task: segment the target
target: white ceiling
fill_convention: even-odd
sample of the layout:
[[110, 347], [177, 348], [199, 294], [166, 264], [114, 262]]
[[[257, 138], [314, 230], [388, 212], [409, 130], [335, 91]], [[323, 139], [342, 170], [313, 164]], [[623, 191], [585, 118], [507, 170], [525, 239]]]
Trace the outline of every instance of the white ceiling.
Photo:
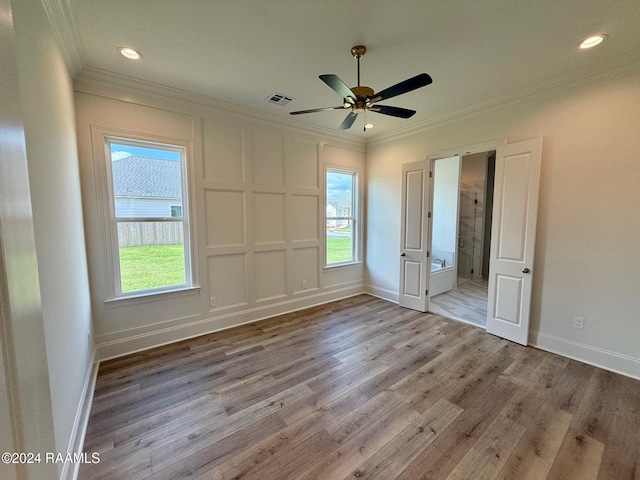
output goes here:
[[[368, 112], [366, 119], [377, 126], [364, 134], [362, 114], [347, 134], [368, 137], [436, 121], [452, 115], [528, 94], [554, 85], [602, 73], [640, 61], [640, 0], [192, 0], [70, 0], [83, 67], [92, 67], [204, 95], [313, 125], [337, 130], [347, 111], [331, 111], [291, 117], [289, 111], [339, 105], [342, 99], [318, 78], [319, 74], [334, 73], [351, 86], [356, 85], [356, 63], [349, 51], [353, 45], [364, 44], [368, 51], [361, 61], [361, 83], [377, 91], [424, 71], [433, 77], [434, 84], [380, 103], [418, 110], [412, 119], [401, 119]], [[608, 41], [591, 50], [578, 50], [579, 41], [595, 33], [607, 33]], [[273, 91], [296, 98], [284, 108], [264, 102]], [[125, 45], [141, 51], [144, 58], [138, 62], [125, 59], [116, 50]]]

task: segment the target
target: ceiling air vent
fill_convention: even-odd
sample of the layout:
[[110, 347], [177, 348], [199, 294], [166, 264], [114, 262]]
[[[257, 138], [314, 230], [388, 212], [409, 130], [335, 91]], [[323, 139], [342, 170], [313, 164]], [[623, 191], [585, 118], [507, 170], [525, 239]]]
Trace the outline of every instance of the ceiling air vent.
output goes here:
[[284, 106], [294, 100], [294, 98], [275, 92], [274, 91], [266, 100], [267, 102], [281, 106]]

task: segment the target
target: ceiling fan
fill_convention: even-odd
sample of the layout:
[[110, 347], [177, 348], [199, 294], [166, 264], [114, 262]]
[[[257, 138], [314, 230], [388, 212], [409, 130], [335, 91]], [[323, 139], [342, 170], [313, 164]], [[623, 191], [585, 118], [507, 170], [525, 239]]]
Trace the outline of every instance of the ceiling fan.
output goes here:
[[417, 111], [398, 107], [377, 104], [377, 102], [391, 98], [417, 89], [432, 83], [432, 79], [427, 73], [422, 73], [385, 89], [375, 94], [372, 88], [360, 85], [360, 58], [366, 53], [366, 46], [358, 45], [351, 48], [351, 53], [357, 61], [357, 79], [358, 83], [357, 87], [350, 88], [337, 76], [333, 74], [323, 74], [318, 77], [344, 98], [343, 105], [332, 107], [327, 107], [290, 112], [291, 115], [297, 115], [332, 110], [351, 110], [340, 126], [340, 130], [350, 129], [359, 113], [368, 111], [403, 118], [411, 118]]

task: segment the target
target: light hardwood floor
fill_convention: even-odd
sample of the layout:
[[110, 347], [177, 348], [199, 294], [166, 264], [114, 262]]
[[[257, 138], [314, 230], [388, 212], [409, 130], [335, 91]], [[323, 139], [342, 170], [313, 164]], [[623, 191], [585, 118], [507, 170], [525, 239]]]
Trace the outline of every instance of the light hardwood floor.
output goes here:
[[559, 479], [638, 480], [640, 473], [640, 382], [594, 367], [494, 337], [480, 329], [433, 314], [414, 312], [370, 296], [363, 295], [105, 362], [100, 367], [84, 449], [87, 453], [100, 452], [100, 463], [82, 465], [79, 480], [102, 479], [151, 480], [312, 479]]

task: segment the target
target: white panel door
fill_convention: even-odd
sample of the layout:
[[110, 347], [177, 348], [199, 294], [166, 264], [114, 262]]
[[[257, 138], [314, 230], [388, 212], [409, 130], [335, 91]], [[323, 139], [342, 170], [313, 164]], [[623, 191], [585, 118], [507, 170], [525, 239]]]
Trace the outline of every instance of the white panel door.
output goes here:
[[487, 332], [527, 346], [530, 312], [538, 200], [542, 138], [531, 140], [499, 146], [496, 153], [496, 163], [489, 278], [489, 293], [487, 309]]
[[430, 161], [426, 160], [418, 162], [403, 164], [402, 169], [401, 242], [400, 261], [399, 305], [405, 307], [425, 312], [428, 308], [428, 298], [429, 262], [427, 256], [429, 233], [428, 209], [430, 200], [430, 181], [429, 177]]

